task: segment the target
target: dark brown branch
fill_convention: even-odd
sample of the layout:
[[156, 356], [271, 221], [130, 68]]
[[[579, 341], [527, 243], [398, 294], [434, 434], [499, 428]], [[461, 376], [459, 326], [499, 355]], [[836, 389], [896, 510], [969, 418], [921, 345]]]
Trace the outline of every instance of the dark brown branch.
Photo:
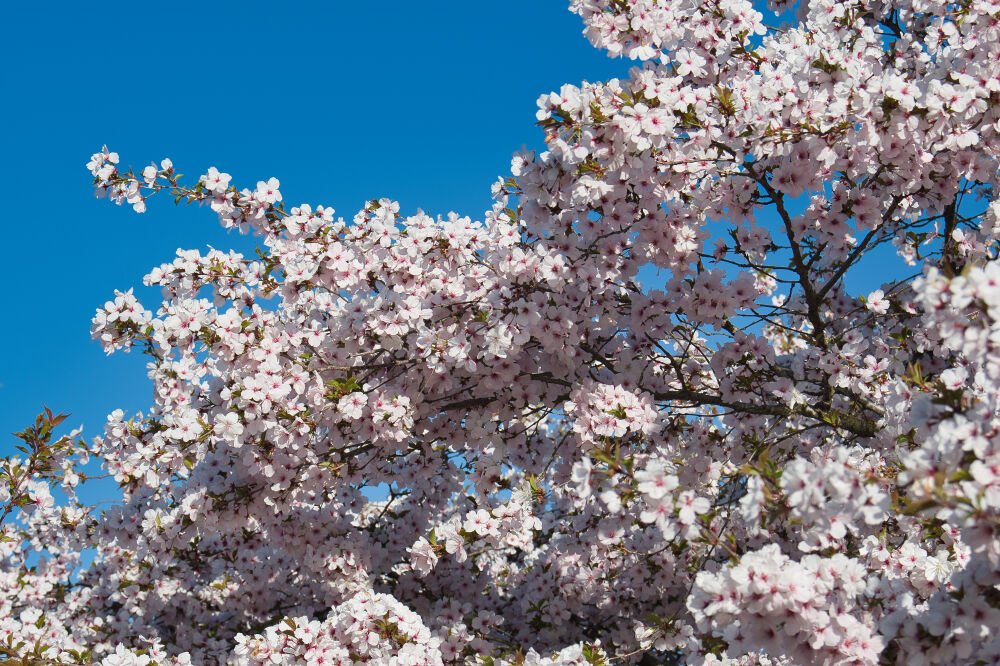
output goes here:
[[954, 260], [954, 241], [953, 234], [957, 225], [957, 206], [958, 194], [946, 207], [943, 213], [945, 224], [943, 235], [942, 262], [942, 272], [949, 278], [953, 278], [960, 272], [960, 268]]
[[[857, 247], [856, 246], [834, 274], [820, 290], [817, 294], [818, 298], [823, 299], [836, 284], [851, 266], [855, 263], [862, 253], [867, 247], [869, 243], [875, 236], [878, 230], [871, 230]], [[886, 224], [893, 214], [903, 198], [902, 196], [896, 196], [882, 217], [882, 223]]]
[[799, 282], [803, 289], [804, 295], [808, 309], [807, 316], [814, 329], [813, 336], [820, 347], [826, 348], [825, 327], [820, 311], [820, 301], [810, 279], [809, 271], [792, 228], [792, 220], [784, 204], [784, 195], [773, 187], [764, 174], [758, 173], [751, 162], [745, 162], [744, 167], [747, 171], [765, 190], [772, 199], [783, 222], [793, 257], [793, 268], [799, 277]]
[[727, 408], [737, 412], [750, 414], [780, 416], [786, 417], [796, 415], [807, 417], [832, 427], [844, 430], [863, 437], [874, 437], [878, 431], [878, 425], [876, 421], [857, 416], [835, 409], [817, 409], [800, 403], [792, 407], [779, 404], [768, 404], [761, 402], [742, 402], [725, 400], [719, 396], [690, 390], [650, 392], [657, 401], [679, 401], [690, 402], [696, 405], [709, 405]]

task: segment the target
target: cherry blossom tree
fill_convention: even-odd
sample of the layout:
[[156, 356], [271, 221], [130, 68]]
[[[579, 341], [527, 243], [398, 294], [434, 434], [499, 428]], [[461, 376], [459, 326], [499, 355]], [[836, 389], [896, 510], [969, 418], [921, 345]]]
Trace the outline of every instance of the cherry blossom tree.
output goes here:
[[[627, 79], [567, 86], [538, 100], [546, 150], [516, 154], [484, 218], [400, 216], [398, 203], [380, 198], [346, 221], [329, 208], [285, 203], [275, 177], [242, 190], [214, 167], [195, 182], [184, 181], [167, 159], [135, 173], [105, 148], [88, 163], [98, 194], [142, 212], [156, 193], [211, 207], [223, 226], [259, 236], [258, 255], [186, 250], [145, 277], [164, 300], [147, 308], [129, 289], [98, 309], [91, 331], [109, 353], [135, 349], [149, 356], [155, 401], [145, 414], [114, 413], [94, 443], [54, 434], [59, 418], [48, 411], [21, 434], [23, 452], [0, 465], [0, 654], [23, 663], [227, 664], [1000, 664], [1000, 214], [1000, 0], [779, 0], [760, 8], [746, 0], [571, 0], [593, 45], [637, 62]], [[74, 494], [94, 456], [121, 489], [120, 502], [90, 508]], [[889, 249], [903, 268], [879, 274], [869, 261]], [[849, 293], [847, 279], [868, 270], [866, 293]]]

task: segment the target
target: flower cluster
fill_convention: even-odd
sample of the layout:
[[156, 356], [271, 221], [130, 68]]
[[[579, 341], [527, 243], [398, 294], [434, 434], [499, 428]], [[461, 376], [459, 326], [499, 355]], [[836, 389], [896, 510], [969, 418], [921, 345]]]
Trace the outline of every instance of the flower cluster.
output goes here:
[[360, 662], [376, 662], [394, 666], [440, 666], [442, 662], [439, 646], [440, 638], [433, 637], [417, 615], [386, 595], [364, 594], [353, 597], [342, 604], [323, 621], [310, 620], [306, 617], [287, 618], [254, 636], [237, 635], [233, 664], [239, 666], [282, 664], [301, 664], [313, 666], [354, 664]]
[[573, 429], [582, 448], [592, 448], [607, 439], [620, 439], [630, 434], [638, 436], [648, 436], [656, 431], [658, 417], [651, 400], [619, 386], [613, 386], [584, 381], [570, 396], [570, 400], [564, 404], [564, 410], [573, 420]]
[[770, 655], [790, 657], [794, 663], [843, 663], [876, 664], [884, 645], [884, 639], [872, 629], [858, 600], [866, 592], [867, 569], [856, 560], [840, 555], [827, 558], [809, 554], [797, 561], [790, 560], [776, 544], [770, 544], [758, 550], [744, 555], [736, 565], [727, 567], [717, 573], [701, 572], [696, 576], [693, 593], [688, 602], [688, 607], [700, 628], [712, 627], [721, 634], [736, 655], [759, 649]]
[[781, 529], [790, 539], [793, 534], [798, 541], [798, 549], [804, 552], [825, 551], [831, 549], [842, 551], [846, 548], [848, 535], [855, 538], [880, 529], [889, 515], [890, 497], [886, 490], [889, 482], [878, 475], [884, 463], [877, 454], [869, 453], [866, 458], [859, 457], [866, 452], [859, 450], [851, 451], [840, 445], [828, 450], [817, 448], [810, 450], [808, 459], [797, 456], [786, 464], [779, 480], [775, 482], [765, 473], [751, 477], [747, 483], [747, 492], [741, 501], [748, 528], [755, 532], [762, 521], [765, 527], [757, 537], [773, 534], [766, 528]]

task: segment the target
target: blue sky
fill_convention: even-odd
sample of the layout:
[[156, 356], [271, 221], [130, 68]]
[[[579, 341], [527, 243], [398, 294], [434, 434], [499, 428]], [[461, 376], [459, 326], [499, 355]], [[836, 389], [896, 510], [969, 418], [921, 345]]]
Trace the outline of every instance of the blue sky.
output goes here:
[[2, 174], [9, 195], [4, 211], [7, 240], [3, 257], [9, 284], [0, 294], [5, 326], [0, 327], [0, 455], [10, 451], [10, 433], [24, 428], [44, 405], [73, 414], [65, 426], [85, 425], [84, 436], [100, 435], [106, 414], [118, 407], [131, 412], [148, 407], [152, 398], [140, 353], [105, 355], [88, 333], [93, 312], [118, 290], [134, 286], [148, 307], [158, 305], [158, 293], [141, 287], [141, 277], [152, 267], [173, 259], [176, 248], [251, 249], [250, 240], [221, 230], [209, 209], [176, 208], [168, 198], [153, 199], [145, 216], [94, 198], [85, 162], [105, 143], [135, 168], [168, 157], [192, 182], [211, 165], [230, 173], [241, 188], [272, 176], [280, 179], [285, 202], [330, 205], [348, 219], [369, 199], [385, 196], [401, 201], [402, 211], [457, 212], [478, 218], [489, 205], [490, 183], [507, 173], [512, 152], [541, 145], [542, 131], [534, 125], [535, 99], [567, 82], [602, 80], [627, 73], [629, 61], [610, 59], [586, 43], [580, 22], [561, 0], [417, 3], [391, 0], [382, 3], [217, 1], [130, 4], [117, 9], [82, 2], [12, 3], [5, 8], [1, 82], [7, 101], [0, 110], [6, 135]]

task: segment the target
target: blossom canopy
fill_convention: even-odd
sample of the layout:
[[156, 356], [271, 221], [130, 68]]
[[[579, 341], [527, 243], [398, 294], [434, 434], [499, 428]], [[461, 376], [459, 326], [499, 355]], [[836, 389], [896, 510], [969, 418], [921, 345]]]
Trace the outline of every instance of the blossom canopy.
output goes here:
[[[774, 26], [787, 1], [760, 8], [745, 0], [571, 0], [593, 45], [636, 62], [628, 78], [566, 86], [539, 98], [537, 117], [547, 149], [517, 153], [483, 217], [402, 215], [397, 202], [377, 198], [347, 221], [329, 207], [288, 203], [276, 177], [242, 188], [217, 167], [188, 183], [167, 159], [134, 173], [105, 147], [87, 164], [98, 194], [142, 213], [159, 193], [212, 209], [223, 226], [259, 237], [258, 255], [184, 249], [144, 278], [162, 291], [163, 303], [147, 308], [131, 290], [116, 292], [93, 317], [92, 334], [108, 353], [137, 349], [149, 356], [154, 402], [143, 414], [113, 413], [95, 442], [53, 434], [62, 418], [47, 411], [21, 433], [21, 455], [0, 462], [0, 655], [26, 663], [103, 664], [791, 664], [1000, 664], [1000, 199], [1000, 0], [803, 0], [788, 28]], [[121, 491], [120, 503], [94, 507], [77, 499], [88, 458], [96, 456]], [[865, 293], [850, 294], [845, 280], [885, 248], [906, 268]]]

